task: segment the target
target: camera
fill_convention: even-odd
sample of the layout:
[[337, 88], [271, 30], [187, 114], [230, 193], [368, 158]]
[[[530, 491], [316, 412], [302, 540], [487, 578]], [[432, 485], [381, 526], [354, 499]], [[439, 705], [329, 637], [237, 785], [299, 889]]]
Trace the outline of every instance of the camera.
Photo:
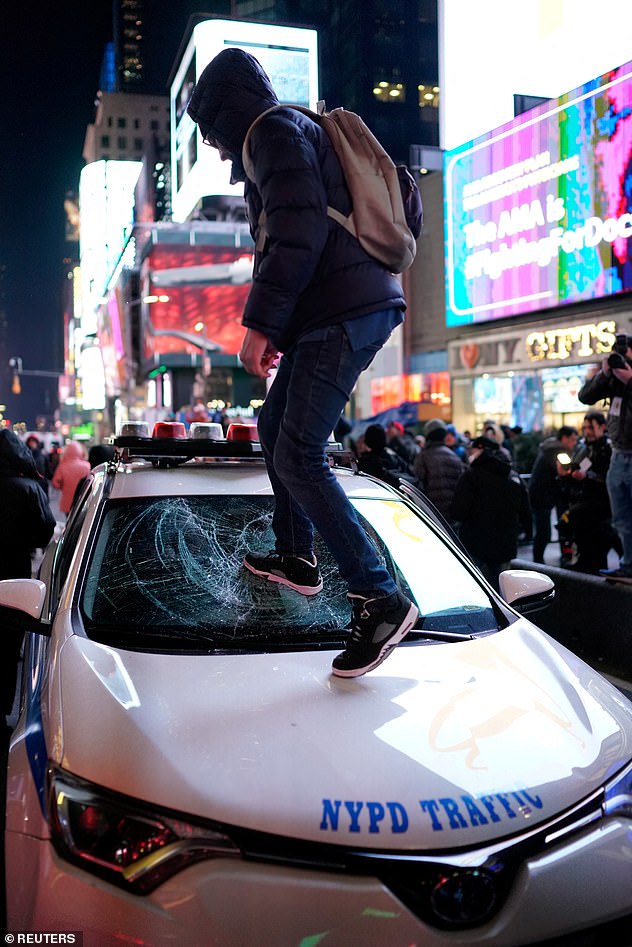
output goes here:
[[616, 369], [625, 368], [629, 363], [626, 357], [626, 354], [632, 340], [631, 338], [624, 334], [616, 334], [615, 341], [612, 352], [607, 357], [608, 364], [611, 369]]

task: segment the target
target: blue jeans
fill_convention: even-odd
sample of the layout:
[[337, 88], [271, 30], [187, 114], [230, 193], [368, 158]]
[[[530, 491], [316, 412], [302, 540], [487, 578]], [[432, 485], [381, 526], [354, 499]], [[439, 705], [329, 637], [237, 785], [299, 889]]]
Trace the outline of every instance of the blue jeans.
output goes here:
[[632, 571], [632, 455], [625, 454], [617, 451], [613, 451], [606, 481], [612, 512], [612, 523], [620, 538], [623, 546], [623, 554], [620, 565]]
[[347, 402], [361, 372], [368, 366], [383, 343], [384, 338], [353, 352], [343, 326], [338, 325], [304, 336], [281, 359], [276, 376], [259, 415], [258, 430], [266, 464], [275, 497], [275, 508], [272, 524], [278, 553], [305, 556], [312, 555], [314, 527], [337, 561], [341, 575], [347, 581], [350, 592], [366, 595], [388, 595], [397, 588], [360, 525], [354, 509], [331, 469], [325, 454], [326, 443]]

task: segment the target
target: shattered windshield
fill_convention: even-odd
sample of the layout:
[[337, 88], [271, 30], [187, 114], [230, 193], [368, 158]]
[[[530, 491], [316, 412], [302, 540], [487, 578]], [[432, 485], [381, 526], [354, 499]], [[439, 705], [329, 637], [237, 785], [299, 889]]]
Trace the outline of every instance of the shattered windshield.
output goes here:
[[[324, 583], [323, 593], [309, 597], [253, 575], [241, 565], [247, 551], [267, 552], [275, 547], [272, 526], [273, 498], [268, 496], [234, 496], [215, 495], [135, 499], [111, 502], [105, 511], [83, 589], [82, 612], [87, 634], [105, 643], [160, 647], [159, 642], [180, 642], [182, 646], [235, 649], [269, 647], [332, 646], [339, 643], [350, 616], [345, 584], [329, 551], [316, 536], [316, 551]], [[400, 500], [367, 499], [354, 501], [361, 522], [383, 562], [405, 593], [415, 598], [422, 612], [420, 627], [466, 635], [497, 627], [491, 604], [484, 591], [437, 536]]]

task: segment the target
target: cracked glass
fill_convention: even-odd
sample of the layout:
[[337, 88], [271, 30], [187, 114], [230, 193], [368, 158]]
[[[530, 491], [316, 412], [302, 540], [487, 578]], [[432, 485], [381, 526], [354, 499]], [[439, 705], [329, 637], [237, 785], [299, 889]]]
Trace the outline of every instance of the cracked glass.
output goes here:
[[[83, 587], [82, 613], [87, 634], [105, 643], [135, 647], [185, 647], [220, 650], [320, 646], [339, 643], [349, 623], [350, 610], [346, 595], [347, 589], [330, 554], [317, 535], [315, 549], [325, 586], [320, 594], [308, 597], [254, 575], [241, 565], [247, 551], [267, 552], [275, 547], [272, 529], [273, 497], [211, 495], [144, 498], [111, 502], [106, 508]], [[403, 503], [396, 500], [367, 499], [353, 501], [361, 522], [380, 557], [401, 588], [419, 603], [425, 628], [438, 627], [466, 635], [495, 626], [492, 609], [485, 592], [436, 535]]]

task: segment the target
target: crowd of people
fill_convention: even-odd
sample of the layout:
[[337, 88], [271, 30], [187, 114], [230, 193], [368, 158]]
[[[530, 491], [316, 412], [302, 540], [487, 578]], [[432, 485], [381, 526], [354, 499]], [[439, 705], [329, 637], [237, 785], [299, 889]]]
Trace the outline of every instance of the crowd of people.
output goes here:
[[[626, 558], [626, 525], [632, 509], [632, 499], [622, 500], [621, 474], [613, 482], [613, 460], [629, 443], [620, 435], [616, 441], [609, 431], [614, 426], [611, 418], [598, 410], [588, 410], [579, 430], [566, 424], [542, 439], [527, 470], [518, 460], [523, 429], [499, 424], [492, 418], [485, 421], [476, 437], [437, 418], [409, 428], [396, 421], [380, 424], [372, 423], [355, 439], [347, 435], [344, 443], [355, 453], [358, 468], [396, 487], [403, 481], [412, 483], [427, 497], [456, 532], [473, 560], [496, 589], [500, 572], [517, 556], [518, 546], [532, 543], [532, 561], [543, 564], [555, 524], [559, 541], [559, 566], [579, 572], [632, 582], [631, 558]], [[582, 388], [583, 402], [590, 404], [602, 395], [603, 381], [597, 372]], [[611, 549], [621, 558], [619, 566], [608, 569], [608, 560]]]

